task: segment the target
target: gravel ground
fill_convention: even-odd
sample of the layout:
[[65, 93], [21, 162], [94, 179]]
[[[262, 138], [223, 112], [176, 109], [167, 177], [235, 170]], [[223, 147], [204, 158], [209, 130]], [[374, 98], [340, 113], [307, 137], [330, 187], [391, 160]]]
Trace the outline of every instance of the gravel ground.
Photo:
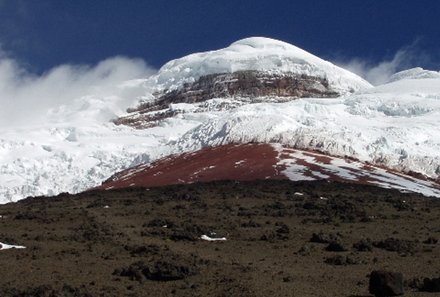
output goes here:
[[374, 270], [388, 270], [402, 273], [405, 281], [405, 296], [434, 296], [439, 293], [424, 292], [423, 278], [440, 278], [440, 200], [368, 186], [323, 181], [297, 182], [267, 180], [250, 182], [228, 181], [174, 186], [87, 192], [76, 195], [62, 194], [58, 196], [28, 198], [17, 203], [0, 206], [0, 243], [22, 245], [27, 249], [8, 249], [0, 251], [0, 296], [74, 297], [97, 296], [348, 296], [373, 296], [368, 293], [369, 273]]

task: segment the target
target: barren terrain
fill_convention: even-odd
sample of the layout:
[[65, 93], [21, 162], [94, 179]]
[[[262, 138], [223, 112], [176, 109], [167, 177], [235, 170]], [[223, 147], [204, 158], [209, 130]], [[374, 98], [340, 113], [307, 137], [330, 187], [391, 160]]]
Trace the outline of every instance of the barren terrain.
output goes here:
[[[373, 270], [384, 269], [403, 273], [405, 281], [405, 296], [435, 296], [436, 293], [424, 292], [423, 278], [440, 278], [440, 245], [437, 241], [440, 237], [440, 200], [371, 186], [322, 181], [294, 182], [283, 180], [268, 180], [248, 182], [224, 181], [152, 188], [137, 188], [91, 191], [76, 195], [63, 194], [55, 197], [38, 197], [0, 206], [0, 243], [23, 245], [26, 249], [0, 249], [0, 265], [2, 269], [0, 283], [0, 295], [5, 297], [16, 296], [70, 296], [334, 296], [368, 296], [368, 275]], [[210, 241], [204, 239], [227, 239]]]

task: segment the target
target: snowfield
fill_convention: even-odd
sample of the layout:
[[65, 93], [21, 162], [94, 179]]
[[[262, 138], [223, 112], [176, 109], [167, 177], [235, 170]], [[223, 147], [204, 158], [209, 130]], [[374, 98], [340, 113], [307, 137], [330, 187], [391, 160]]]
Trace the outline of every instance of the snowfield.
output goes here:
[[177, 151], [195, 150], [202, 147], [229, 143], [264, 142], [276, 142], [302, 149], [314, 149], [337, 156], [346, 156], [405, 172], [413, 171], [422, 173], [432, 178], [438, 178], [440, 171], [440, 79], [419, 79], [395, 82], [344, 98], [330, 99], [301, 99], [285, 103], [263, 103], [241, 106], [233, 111], [203, 122], [197, 127], [184, 134], [175, 144]]
[[[54, 195], [61, 192], [78, 192], [97, 185], [117, 171], [145, 162], [149, 162], [170, 154], [200, 149], [207, 146], [225, 144], [233, 142], [276, 142], [299, 148], [316, 150], [338, 156], [346, 156], [405, 172], [413, 171], [437, 180], [440, 174], [440, 75], [419, 68], [395, 75], [392, 82], [374, 88], [359, 77], [292, 46], [269, 39], [254, 38], [240, 41], [223, 50], [196, 54], [170, 62], [164, 66], [158, 74], [149, 79], [121, 83], [118, 95], [101, 97], [97, 95], [78, 98], [66, 105], [48, 111], [44, 120], [29, 127], [15, 128], [0, 128], [0, 202], [5, 203], [37, 195]], [[326, 77], [335, 88], [359, 91], [336, 99], [301, 99], [284, 103], [237, 104], [222, 111], [215, 107], [222, 101], [229, 103], [231, 99], [216, 99], [192, 105], [183, 103], [172, 107], [186, 111], [176, 116], [163, 120], [158, 127], [140, 130], [113, 124], [108, 120], [125, 114], [120, 102], [132, 102], [134, 94], [138, 100], [150, 99], [154, 90], [176, 88], [183, 83], [214, 71], [227, 72], [251, 67], [271, 71], [298, 71], [302, 73], [316, 73]]]

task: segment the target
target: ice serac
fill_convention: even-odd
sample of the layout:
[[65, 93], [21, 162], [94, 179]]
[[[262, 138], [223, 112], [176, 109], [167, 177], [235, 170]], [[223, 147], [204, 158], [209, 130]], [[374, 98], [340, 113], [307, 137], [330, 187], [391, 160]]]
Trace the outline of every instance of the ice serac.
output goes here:
[[195, 103], [217, 98], [233, 98], [248, 102], [261, 101], [270, 97], [272, 101], [283, 102], [305, 97], [322, 98], [330, 98], [348, 94], [372, 87], [369, 83], [349, 71], [338, 67], [288, 43], [272, 39], [260, 37], [254, 37], [238, 41], [223, 49], [193, 54], [169, 62], [162, 67], [157, 75], [150, 79], [153, 91], [153, 97], [132, 110], [133, 114], [117, 120], [116, 124], [124, 124], [142, 128], [154, 125], [157, 120], [176, 115], [176, 112], [164, 112], [171, 104], [182, 103]]

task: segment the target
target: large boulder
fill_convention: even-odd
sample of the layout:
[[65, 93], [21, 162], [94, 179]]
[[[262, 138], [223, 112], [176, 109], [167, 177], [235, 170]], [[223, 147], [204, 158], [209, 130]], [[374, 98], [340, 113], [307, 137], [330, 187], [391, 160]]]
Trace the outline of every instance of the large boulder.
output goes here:
[[425, 278], [423, 282], [423, 286], [421, 289], [422, 291], [431, 292], [440, 292], [440, 276], [439, 278], [435, 278], [429, 279], [431, 278]]
[[397, 272], [385, 271], [374, 271], [370, 273], [369, 288], [369, 292], [374, 295], [379, 297], [392, 296], [398, 296], [404, 294], [403, 281], [403, 277], [402, 273]]

